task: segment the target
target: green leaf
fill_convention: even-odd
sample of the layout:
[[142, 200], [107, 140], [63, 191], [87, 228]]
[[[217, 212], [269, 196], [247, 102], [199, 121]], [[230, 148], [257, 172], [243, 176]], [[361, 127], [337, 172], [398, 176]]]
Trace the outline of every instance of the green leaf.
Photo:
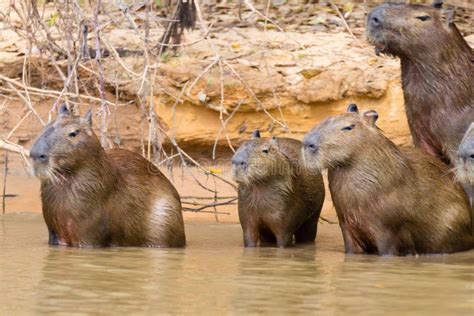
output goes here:
[[325, 16], [317, 16], [317, 17], [313, 19], [308, 23], [312, 25], [324, 24], [328, 21], [327, 20]]
[[353, 10], [355, 5], [354, 4], [353, 2], [347, 2], [344, 6], [343, 11], [346, 13], [352, 13]]
[[55, 12], [50, 15], [50, 16], [46, 21], [48, 26], [51, 27], [55, 25], [56, 25], [57, 22], [59, 18], [59, 13], [57, 12]]

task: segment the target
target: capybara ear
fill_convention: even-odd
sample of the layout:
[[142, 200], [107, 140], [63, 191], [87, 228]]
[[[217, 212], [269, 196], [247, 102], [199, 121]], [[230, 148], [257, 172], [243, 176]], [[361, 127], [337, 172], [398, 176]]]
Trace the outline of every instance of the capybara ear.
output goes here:
[[273, 136], [272, 136], [269, 141], [270, 145], [270, 149], [272, 152], [276, 152], [279, 147], [278, 141], [277, 137]]
[[351, 105], [350, 103], [347, 109], [347, 112], [353, 113], [357, 113], [359, 112], [358, 109], [357, 105], [355, 103], [351, 103]]
[[92, 111], [90, 107], [89, 109], [86, 113], [84, 117], [85, 122], [91, 126], [92, 126]]
[[66, 104], [62, 104], [59, 109], [58, 114], [61, 116], [67, 116], [71, 115], [71, 114]]
[[374, 110], [370, 110], [363, 113], [363, 118], [373, 126], [375, 126], [375, 124], [379, 116], [377, 112]]
[[442, 18], [446, 26], [450, 26], [455, 23], [454, 22], [455, 17], [456, 13], [454, 8], [447, 8], [443, 10], [442, 11]]
[[252, 134], [251, 139], [254, 139], [261, 138], [260, 132], [257, 128]]
[[432, 7], [439, 9], [441, 9], [443, 5], [444, 1], [445, 0], [433, 0], [432, 5]]

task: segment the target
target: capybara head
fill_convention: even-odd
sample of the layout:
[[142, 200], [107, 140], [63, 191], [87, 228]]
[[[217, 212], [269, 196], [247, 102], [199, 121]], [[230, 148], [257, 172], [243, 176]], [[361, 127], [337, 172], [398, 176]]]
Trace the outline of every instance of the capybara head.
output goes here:
[[66, 106], [62, 105], [59, 111], [59, 115], [55, 122], [48, 124], [43, 130], [40, 136], [37, 138], [30, 151], [30, 157], [32, 161], [35, 176], [43, 180], [48, 180], [55, 182], [65, 178], [69, 174], [80, 168], [83, 163], [91, 158], [91, 154], [96, 154], [102, 149], [99, 141], [92, 130], [92, 112], [89, 110], [83, 118], [72, 115]]
[[360, 115], [356, 104], [350, 104], [346, 113], [334, 117], [330, 117], [315, 127], [305, 135], [303, 142], [303, 152], [306, 166], [310, 168], [314, 168], [320, 170], [345, 164], [349, 162], [354, 153], [364, 149], [367, 136], [379, 134], [378, 129], [375, 125], [378, 115], [376, 111], [371, 110]]
[[247, 185], [255, 183], [263, 183], [268, 180], [277, 179], [288, 176], [291, 171], [291, 164], [288, 158], [281, 151], [278, 143], [278, 139], [274, 137], [266, 139], [260, 138], [260, 134], [257, 129], [252, 135], [252, 139], [245, 142], [241, 145], [235, 153], [232, 159], [232, 174], [233, 178], [237, 183]]
[[411, 5], [399, 3], [388, 3], [380, 5], [373, 9], [369, 14], [367, 18], [367, 23], [366, 34], [368, 41], [376, 47], [376, 53], [385, 53], [402, 57], [412, 57], [417, 54], [426, 54], [437, 50], [444, 47], [451, 41], [454, 28], [452, 27], [453, 11], [445, 10], [440, 9], [442, 2], [434, 0], [433, 6], [417, 5]]
[[474, 185], [474, 123], [471, 123], [469, 128], [460, 144], [458, 152], [458, 159], [456, 163], [456, 176], [459, 182], [465, 184], [469, 184]]

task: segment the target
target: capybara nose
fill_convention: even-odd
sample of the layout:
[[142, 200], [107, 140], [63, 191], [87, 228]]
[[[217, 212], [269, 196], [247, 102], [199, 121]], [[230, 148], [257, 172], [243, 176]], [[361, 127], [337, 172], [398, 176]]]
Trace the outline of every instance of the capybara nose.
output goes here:
[[48, 155], [46, 154], [44, 146], [41, 145], [41, 143], [37, 143], [31, 148], [30, 153], [30, 157], [35, 161], [43, 162], [47, 162], [48, 160]]
[[382, 15], [384, 8], [379, 6], [370, 12], [368, 16], [368, 26], [371, 27], [379, 27], [382, 23]]
[[48, 160], [48, 156], [46, 154], [32, 150], [31, 152], [30, 150], [30, 156], [34, 161], [47, 162]]
[[460, 158], [466, 161], [469, 160], [474, 160], [474, 148], [464, 148], [466, 149], [461, 148], [458, 154]]
[[40, 162], [44, 162], [42, 163], [48, 162], [49, 157], [48, 156], [49, 147], [46, 142], [42, 139], [40, 137], [34, 144], [30, 150], [30, 157], [33, 161]]
[[312, 153], [316, 153], [318, 150], [318, 146], [313, 142], [306, 140], [303, 143], [304, 149]]
[[245, 167], [247, 165], [246, 161], [245, 161], [241, 159], [234, 159], [236, 158], [232, 159], [232, 165], [236, 166]]

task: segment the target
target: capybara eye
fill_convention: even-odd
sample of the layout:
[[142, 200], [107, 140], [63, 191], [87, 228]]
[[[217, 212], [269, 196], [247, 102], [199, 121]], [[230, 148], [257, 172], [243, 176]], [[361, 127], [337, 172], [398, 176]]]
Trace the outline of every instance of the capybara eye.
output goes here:
[[70, 133], [69, 132], [68, 137], [72, 138], [76, 137], [79, 133], [79, 131], [75, 131]]
[[269, 152], [269, 150], [267, 149], [263, 149], [262, 151], [263, 153], [268, 154]]
[[341, 129], [343, 131], [350, 131], [356, 126], [353, 124], [349, 126], [347, 126]]
[[416, 19], [418, 19], [422, 21], [426, 21], [431, 19], [431, 17], [427, 15], [423, 15], [425, 16], [417, 16]]

